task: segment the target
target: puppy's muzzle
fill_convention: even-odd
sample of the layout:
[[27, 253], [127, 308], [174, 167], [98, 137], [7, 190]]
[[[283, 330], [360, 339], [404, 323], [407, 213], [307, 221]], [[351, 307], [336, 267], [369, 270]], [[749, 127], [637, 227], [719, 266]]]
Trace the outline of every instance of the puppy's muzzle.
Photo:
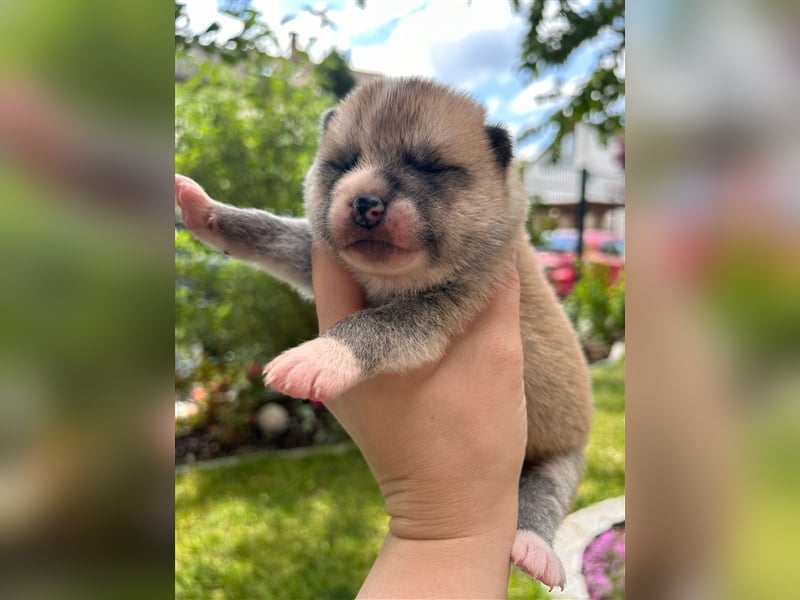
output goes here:
[[352, 203], [351, 217], [354, 223], [358, 225], [369, 229], [379, 224], [383, 218], [385, 211], [385, 204], [375, 195], [360, 195], [355, 197]]

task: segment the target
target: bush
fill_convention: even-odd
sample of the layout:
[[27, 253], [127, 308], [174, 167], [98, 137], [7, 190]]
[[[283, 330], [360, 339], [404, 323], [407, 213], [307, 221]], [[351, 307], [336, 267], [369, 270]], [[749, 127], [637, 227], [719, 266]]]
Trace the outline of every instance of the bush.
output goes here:
[[[266, 444], [284, 447], [342, 438], [342, 432], [324, 409], [289, 399], [272, 397], [260, 381], [260, 367], [285, 349], [316, 336], [317, 326], [313, 304], [301, 299], [294, 291], [249, 265], [228, 258], [196, 241], [178, 222], [176, 213], [175, 259], [176, 277], [176, 386], [179, 398], [194, 402], [199, 412], [178, 424], [179, 445], [195, 445], [203, 457], [236, 451], [239, 447]], [[298, 215], [302, 213], [302, 183], [317, 146], [319, 117], [336, 99], [301, 81], [312, 65], [254, 53], [233, 64], [203, 61], [195, 54], [181, 50], [177, 57], [194, 76], [176, 86], [176, 171], [198, 180], [213, 198], [239, 206], [263, 208], [278, 214]], [[284, 436], [265, 437], [254, 422], [258, 409], [268, 401], [280, 402], [289, 413], [289, 428]]]
[[[176, 233], [176, 389], [181, 399], [193, 402], [198, 413], [178, 423], [177, 459], [184, 460], [191, 454], [200, 459], [241, 451], [245, 447], [264, 446], [284, 448], [343, 439], [341, 429], [324, 409], [291, 399], [277, 396], [264, 387], [260, 376], [262, 365], [286, 348], [315, 337], [317, 326], [313, 304], [299, 299], [291, 289], [243, 263], [204, 249], [185, 231]], [[289, 415], [289, 429], [280, 435], [266, 437], [256, 425], [256, 416], [260, 408], [270, 401], [283, 405]]]
[[571, 293], [566, 299], [564, 306], [577, 330], [582, 343], [590, 355], [596, 354], [604, 356], [614, 342], [624, 339], [625, 329], [625, 284], [624, 273], [620, 274], [619, 279], [613, 283], [609, 284], [609, 268], [605, 265], [593, 263], [584, 266], [582, 276], [575, 284]]

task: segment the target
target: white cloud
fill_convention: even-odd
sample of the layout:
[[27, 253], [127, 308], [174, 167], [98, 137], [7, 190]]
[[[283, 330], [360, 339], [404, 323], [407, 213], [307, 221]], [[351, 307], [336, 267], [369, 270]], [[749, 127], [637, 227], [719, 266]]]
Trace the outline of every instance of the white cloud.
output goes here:
[[364, 9], [358, 8], [352, 0], [346, 4], [344, 9], [340, 11], [332, 11], [332, 15], [343, 34], [351, 38], [376, 29], [392, 20], [404, 17], [410, 13], [423, 10], [428, 0], [418, 0], [414, 1], [404, 0], [396, 0], [368, 1]]
[[185, 3], [185, 12], [189, 19], [192, 31], [197, 32], [203, 31], [211, 24], [216, 21], [220, 24], [221, 28], [218, 37], [225, 39], [231, 37], [239, 33], [241, 29], [241, 22], [231, 17], [220, 14], [217, 10], [216, 0], [191, 0]]
[[[352, 49], [351, 61], [354, 68], [385, 73], [391, 75], [412, 75], [433, 76], [437, 73], [432, 58], [433, 47], [461, 41], [479, 31], [506, 29], [514, 18], [508, 4], [494, 0], [473, 0], [472, 4], [440, 1], [419, 5], [420, 9], [401, 19], [387, 40], [381, 45], [357, 47]], [[363, 18], [374, 25], [377, 17], [366, 14], [384, 2], [368, 2]]]
[[555, 91], [555, 83], [553, 77], [546, 77], [546, 78], [538, 80], [528, 86], [519, 94], [514, 99], [509, 106], [510, 112], [516, 115], [525, 115], [530, 113], [535, 109], [553, 103], [551, 102], [543, 102], [542, 99], [549, 94]]
[[[479, 32], [505, 30], [515, 22], [518, 26], [522, 19], [512, 13], [509, 3], [497, 0], [474, 0], [470, 2], [449, 0], [369, 0], [364, 9], [358, 8], [354, 0], [348, 0], [341, 9], [331, 8], [326, 13], [336, 25], [336, 29], [321, 26], [321, 20], [305, 10], [297, 10], [298, 3], [290, 0], [254, 0], [253, 4], [276, 34], [280, 49], [287, 53], [290, 43], [290, 33], [297, 32], [301, 49], [309, 49], [313, 59], [318, 60], [334, 47], [351, 53], [351, 66], [358, 70], [381, 72], [390, 75], [410, 75], [433, 76], [437, 73], [432, 60], [433, 47], [458, 43]], [[189, 0], [186, 7], [194, 30], [202, 30], [215, 19], [223, 24], [223, 35], [238, 33], [235, 20], [217, 13], [216, 0]], [[372, 45], [353, 45], [353, 41], [390, 24], [395, 19], [399, 20], [386, 39]], [[307, 3], [315, 9], [326, 9], [326, 3], [321, 1]], [[290, 21], [281, 25], [281, 19], [290, 14], [297, 16]]]

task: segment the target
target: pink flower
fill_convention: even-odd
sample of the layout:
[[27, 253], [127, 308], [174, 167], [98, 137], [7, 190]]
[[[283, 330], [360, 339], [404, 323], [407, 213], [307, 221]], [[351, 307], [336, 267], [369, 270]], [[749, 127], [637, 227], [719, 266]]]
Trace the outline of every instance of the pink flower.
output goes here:
[[605, 600], [624, 597], [624, 563], [625, 555], [624, 528], [616, 526], [599, 535], [587, 546], [583, 556], [583, 574], [591, 600]]

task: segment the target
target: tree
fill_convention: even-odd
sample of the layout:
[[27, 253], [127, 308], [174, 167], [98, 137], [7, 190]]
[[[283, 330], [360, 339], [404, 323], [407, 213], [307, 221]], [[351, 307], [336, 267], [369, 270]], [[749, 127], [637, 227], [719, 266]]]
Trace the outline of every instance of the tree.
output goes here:
[[[623, 131], [625, 86], [624, 76], [625, 34], [624, 0], [597, 0], [587, 6], [570, 0], [534, 0], [529, 4], [516, 0], [511, 0], [515, 12], [522, 12], [527, 5], [528, 30], [522, 45], [522, 67], [533, 77], [540, 77], [549, 71], [567, 65], [575, 56], [577, 51], [591, 44], [599, 53], [597, 64], [585, 80], [576, 82], [566, 82], [557, 77], [555, 90], [548, 100], [556, 99], [561, 105], [545, 122], [525, 132], [526, 137], [554, 126], [555, 134], [550, 146], [553, 161], [558, 159], [562, 138], [572, 131], [575, 122], [581, 121], [594, 124], [603, 139]], [[567, 83], [575, 87], [574, 92], [566, 87]]]
[[267, 48], [278, 49], [277, 40], [271, 28], [262, 21], [259, 11], [250, 7], [248, 3], [228, 2], [222, 12], [241, 21], [242, 29], [238, 34], [224, 40], [217, 39], [221, 28], [218, 22], [212, 22], [203, 32], [197, 33], [192, 31], [185, 9], [186, 3], [175, 1], [175, 42], [176, 52], [194, 49], [200, 50], [207, 56], [215, 56], [228, 63], [236, 63], [257, 52], [264, 52]]
[[335, 94], [337, 98], [344, 98], [353, 87], [355, 86], [356, 82], [344, 57], [334, 49], [316, 66], [315, 73], [317, 80], [322, 88]]
[[[319, 116], [336, 100], [311, 86], [291, 83], [298, 67], [286, 59], [257, 54], [233, 64], [200, 60], [190, 66], [194, 73], [189, 79], [176, 85], [176, 171], [199, 180], [212, 197], [243, 207], [265, 208], [278, 214], [302, 214], [302, 181], [313, 159], [317, 141]], [[234, 356], [242, 367], [253, 361], [267, 359], [282, 349], [314, 334], [313, 309], [281, 284], [245, 265], [240, 265], [189, 240], [188, 234], [181, 233], [177, 240], [176, 266], [179, 280], [176, 340], [184, 348], [201, 341], [214, 356]], [[191, 62], [191, 57], [180, 51], [181, 59]]]

